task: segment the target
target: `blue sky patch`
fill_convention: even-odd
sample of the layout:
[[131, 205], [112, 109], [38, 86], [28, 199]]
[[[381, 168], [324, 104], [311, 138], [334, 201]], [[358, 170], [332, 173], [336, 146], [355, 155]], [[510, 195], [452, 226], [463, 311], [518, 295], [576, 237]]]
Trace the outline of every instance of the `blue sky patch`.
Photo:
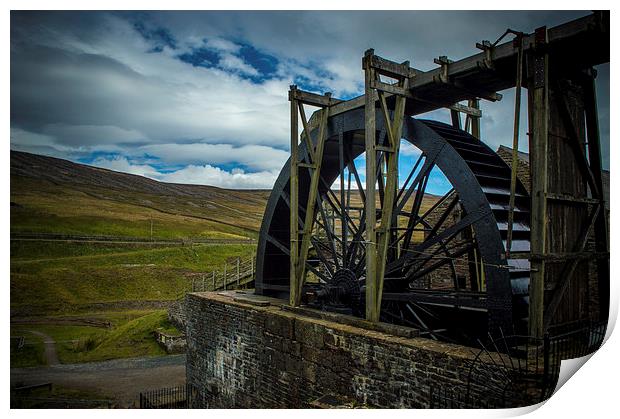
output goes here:
[[195, 67], [202, 67], [209, 68], [216, 67], [220, 60], [220, 57], [218, 53], [210, 49], [203, 47], [192, 49], [191, 53], [185, 53], [178, 56], [181, 61], [188, 63]]
[[275, 57], [260, 51], [251, 45], [244, 43], [239, 43], [240, 47], [239, 56], [248, 64], [255, 68], [262, 74], [262, 78], [265, 79], [274, 77], [277, 71], [278, 59]]
[[148, 52], [159, 52], [163, 51], [163, 48], [167, 46], [173, 49], [177, 49], [177, 42], [169, 30], [160, 27], [155, 29], [147, 28], [143, 22], [138, 21], [133, 24], [134, 28], [141, 34], [143, 38], [154, 43], [154, 47]]

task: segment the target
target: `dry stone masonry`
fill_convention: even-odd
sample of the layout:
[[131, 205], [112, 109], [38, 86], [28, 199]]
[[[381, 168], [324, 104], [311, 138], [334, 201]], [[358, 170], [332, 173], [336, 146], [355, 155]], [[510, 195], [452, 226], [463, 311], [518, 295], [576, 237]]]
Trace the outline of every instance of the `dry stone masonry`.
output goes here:
[[252, 295], [242, 296], [234, 292], [192, 293], [186, 296], [187, 334], [187, 382], [195, 389], [196, 408], [298, 408], [316, 406], [316, 401], [327, 398], [349, 401], [348, 405], [388, 408], [429, 408], [432, 385], [466, 393], [468, 372], [477, 351], [471, 348], [443, 343], [424, 338], [396, 336], [387, 332], [368, 329], [336, 321], [338, 316], [310, 315], [314, 310], [291, 311], [283, 308], [281, 300]]

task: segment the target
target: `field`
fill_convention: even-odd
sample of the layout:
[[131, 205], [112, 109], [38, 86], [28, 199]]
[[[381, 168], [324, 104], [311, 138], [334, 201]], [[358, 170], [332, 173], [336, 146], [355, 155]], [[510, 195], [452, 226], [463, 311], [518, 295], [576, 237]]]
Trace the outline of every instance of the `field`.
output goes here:
[[[46, 360], [43, 354], [43, 346], [41, 338], [31, 333], [32, 328], [54, 339], [59, 361], [68, 364], [82, 362], [90, 362], [127, 357], [166, 355], [166, 352], [153, 340], [153, 331], [157, 329], [171, 333], [178, 333], [175, 327], [168, 322], [166, 310], [146, 311], [131, 311], [86, 313], [79, 316], [72, 316], [76, 319], [93, 318], [110, 321], [111, 326], [107, 328], [84, 326], [40, 324], [34, 325], [13, 325], [10, 334], [26, 336], [26, 351], [21, 352], [12, 359], [12, 366], [23, 366], [46, 365]], [[47, 318], [49, 322], [54, 322], [53, 318]], [[71, 318], [66, 316], [62, 319]]]
[[[24, 336], [26, 344], [19, 351], [11, 341], [11, 364], [14, 368], [46, 364], [43, 334], [53, 339], [60, 363], [88, 362], [116, 358], [161, 355], [165, 353], [155, 342], [152, 332], [158, 327], [175, 333], [174, 326], [168, 323], [162, 304], [182, 297], [191, 287], [192, 279], [199, 279], [239, 257], [248, 259], [255, 251], [254, 239], [257, 235], [269, 191], [226, 191], [211, 187], [163, 184], [146, 178], [98, 169], [40, 156], [12, 152], [11, 165], [11, 336]], [[68, 318], [108, 321], [110, 328], [62, 324]], [[218, 244], [200, 241], [218, 239]]]
[[108, 303], [132, 301], [161, 301], [177, 299], [190, 289], [192, 278], [198, 278], [238, 257], [249, 258], [254, 250], [254, 245], [233, 244], [229, 245], [197, 244], [158, 246], [145, 244], [68, 243], [14, 240], [11, 244], [11, 308], [14, 313], [29, 315], [63, 314], [87, 310], [97, 303]]

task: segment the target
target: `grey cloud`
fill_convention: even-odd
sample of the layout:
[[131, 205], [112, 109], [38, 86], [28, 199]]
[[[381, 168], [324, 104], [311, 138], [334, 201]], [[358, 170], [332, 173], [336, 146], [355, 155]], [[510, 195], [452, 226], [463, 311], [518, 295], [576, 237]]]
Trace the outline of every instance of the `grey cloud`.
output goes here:
[[[198, 167], [235, 161], [224, 156], [222, 144], [237, 153], [236, 162], [256, 171], [265, 171], [261, 181], [270, 178], [272, 169], [280, 164], [288, 144], [288, 104], [286, 98], [288, 84], [301, 73], [313, 84], [338, 95], [362, 94], [361, 57], [365, 49], [373, 46], [378, 54], [396, 60], [410, 60], [412, 66], [425, 70], [434, 68], [433, 58], [444, 54], [455, 60], [476, 52], [475, 42], [485, 39], [493, 41], [507, 28], [530, 31], [541, 25], [552, 26], [589, 13], [584, 11], [473, 11], [451, 12], [385, 11], [367, 12], [11, 12], [11, 147], [74, 158], [82, 157], [95, 150], [114, 150], [126, 156], [137, 158], [145, 147], [167, 151], [156, 156], [175, 164], [193, 164]], [[248, 44], [279, 59], [279, 77], [262, 83], [253, 83], [231, 72], [193, 67], [176, 59], [175, 55], [204, 42], [231, 55], [228, 63], [234, 64], [240, 43]], [[483, 139], [493, 146], [512, 143], [513, 92], [508, 90], [499, 104], [483, 103]], [[609, 167], [609, 65], [601, 66], [598, 82], [600, 121], [605, 165]], [[174, 37], [176, 50], [166, 47], [159, 53], [147, 53], [157, 44], [138, 33], [133, 25], [141, 21], [151, 29], [164, 28]], [[201, 171], [233, 183], [234, 177], [219, 174], [208, 168]], [[439, 111], [424, 116], [447, 120], [447, 112]], [[521, 144], [527, 147], [526, 122], [523, 118]], [[236, 63], [252, 74], [252, 63]], [[261, 147], [254, 157], [247, 146]], [[205, 143], [215, 147], [196, 146]]]

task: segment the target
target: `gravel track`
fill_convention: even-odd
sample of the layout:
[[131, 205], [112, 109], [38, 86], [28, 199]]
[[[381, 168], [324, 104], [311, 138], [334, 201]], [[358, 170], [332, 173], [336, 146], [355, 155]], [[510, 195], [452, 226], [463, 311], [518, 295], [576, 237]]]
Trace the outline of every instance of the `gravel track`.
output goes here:
[[12, 368], [10, 372], [11, 376], [11, 386], [22, 385], [30, 385], [48, 382], [63, 387], [90, 391], [115, 400], [119, 407], [135, 407], [140, 392], [165, 387], [171, 387], [185, 384], [185, 354], [156, 357], [150, 357], [122, 359], [98, 362], [75, 364], [58, 364], [47, 367], [19, 368]]

